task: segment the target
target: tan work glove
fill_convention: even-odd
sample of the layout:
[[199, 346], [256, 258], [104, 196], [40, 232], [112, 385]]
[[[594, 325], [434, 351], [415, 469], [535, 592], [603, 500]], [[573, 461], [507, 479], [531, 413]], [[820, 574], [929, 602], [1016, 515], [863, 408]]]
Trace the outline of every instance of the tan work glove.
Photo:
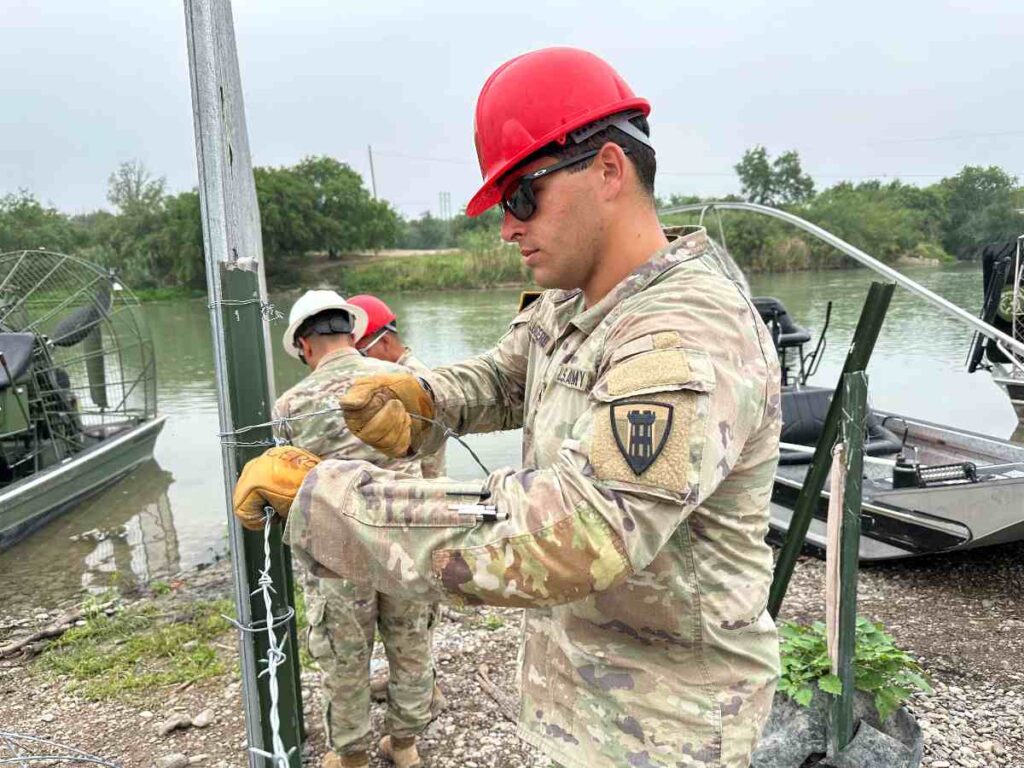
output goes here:
[[294, 446], [278, 446], [247, 462], [235, 486], [233, 494], [233, 508], [236, 516], [244, 527], [250, 530], [259, 530], [263, 528], [265, 515], [264, 507], [269, 504], [282, 519], [286, 518], [296, 494], [308, 472], [321, 461], [313, 454]]
[[340, 400], [347, 426], [356, 437], [392, 458], [402, 458], [419, 449], [425, 435], [431, 426], [429, 422], [410, 417], [410, 414], [432, 419], [434, 415], [433, 398], [416, 377], [406, 373], [389, 373], [357, 378]]

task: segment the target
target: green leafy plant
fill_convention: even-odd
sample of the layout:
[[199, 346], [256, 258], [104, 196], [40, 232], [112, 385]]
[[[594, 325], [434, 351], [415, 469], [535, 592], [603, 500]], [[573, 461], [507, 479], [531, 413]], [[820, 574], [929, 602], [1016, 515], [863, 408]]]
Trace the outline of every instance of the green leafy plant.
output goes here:
[[495, 614], [490, 614], [483, 619], [482, 626], [489, 631], [495, 631], [503, 627], [505, 623], [503, 618], [499, 615]]
[[[931, 688], [918, 662], [906, 652], [896, 647], [893, 640], [880, 625], [858, 616], [856, 627], [854, 675], [856, 689], [871, 695], [880, 718], [884, 721], [916, 691], [931, 693]], [[779, 690], [802, 706], [808, 706], [813, 698], [815, 686], [826, 693], [837, 695], [843, 691], [840, 679], [832, 673], [827, 650], [825, 626], [821, 621], [808, 626], [784, 621], [780, 626], [781, 675]]]

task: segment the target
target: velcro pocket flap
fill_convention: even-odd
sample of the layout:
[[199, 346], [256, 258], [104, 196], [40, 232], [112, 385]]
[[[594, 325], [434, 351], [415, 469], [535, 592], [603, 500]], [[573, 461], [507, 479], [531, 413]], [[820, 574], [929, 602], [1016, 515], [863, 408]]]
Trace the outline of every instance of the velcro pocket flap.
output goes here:
[[707, 352], [675, 346], [659, 348], [653, 345], [661, 334], [654, 334], [639, 338], [621, 347], [612, 355], [610, 365], [598, 381], [592, 391], [592, 397], [598, 401], [609, 402], [623, 398], [663, 391], [685, 390], [708, 393], [715, 390], [715, 373]]

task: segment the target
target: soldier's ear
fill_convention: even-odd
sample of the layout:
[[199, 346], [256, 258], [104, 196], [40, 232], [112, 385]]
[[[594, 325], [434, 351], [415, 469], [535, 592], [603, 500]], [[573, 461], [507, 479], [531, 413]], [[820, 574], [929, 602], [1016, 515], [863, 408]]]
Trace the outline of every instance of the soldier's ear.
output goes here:
[[301, 337], [299, 340], [299, 357], [302, 362], [309, 365], [309, 360], [312, 353], [312, 346], [309, 337]]

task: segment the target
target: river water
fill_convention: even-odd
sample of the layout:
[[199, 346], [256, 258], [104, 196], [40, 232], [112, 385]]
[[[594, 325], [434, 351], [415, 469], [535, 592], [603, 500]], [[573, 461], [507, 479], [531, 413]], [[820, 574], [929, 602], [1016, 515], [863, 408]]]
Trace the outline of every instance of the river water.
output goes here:
[[[129, 587], [204, 566], [228, 555], [227, 514], [218, 437], [218, 422], [209, 319], [205, 299], [150, 303], [143, 307], [156, 349], [159, 411], [168, 418], [151, 461], [120, 482], [0, 556], [0, 604], [5, 612], [26, 606], [47, 607], [81, 596], [80, 592]], [[982, 373], [966, 374], [964, 363], [971, 332], [898, 287], [869, 369], [871, 399], [874, 407], [1006, 438], [1013, 433], [1017, 421], [1005, 395]], [[479, 353], [495, 342], [515, 312], [519, 291], [500, 290], [382, 295], [398, 314], [404, 339], [427, 365], [439, 365]], [[834, 386], [873, 273], [866, 270], [755, 275], [751, 281], [753, 294], [781, 298], [796, 322], [820, 331], [828, 300], [834, 302], [826, 352], [814, 382]], [[975, 314], [981, 304], [981, 274], [978, 265], [960, 265], [945, 268], [908, 270], [907, 275]], [[486, 467], [516, 464], [520, 456], [518, 431], [468, 438]], [[280, 350], [284, 321], [272, 324], [276, 383], [279, 394], [301, 378], [305, 369]], [[452, 443], [448, 450], [449, 475], [460, 478], [479, 477], [482, 473], [462, 447]], [[278, 309], [286, 314], [294, 295], [271, 297]]]

